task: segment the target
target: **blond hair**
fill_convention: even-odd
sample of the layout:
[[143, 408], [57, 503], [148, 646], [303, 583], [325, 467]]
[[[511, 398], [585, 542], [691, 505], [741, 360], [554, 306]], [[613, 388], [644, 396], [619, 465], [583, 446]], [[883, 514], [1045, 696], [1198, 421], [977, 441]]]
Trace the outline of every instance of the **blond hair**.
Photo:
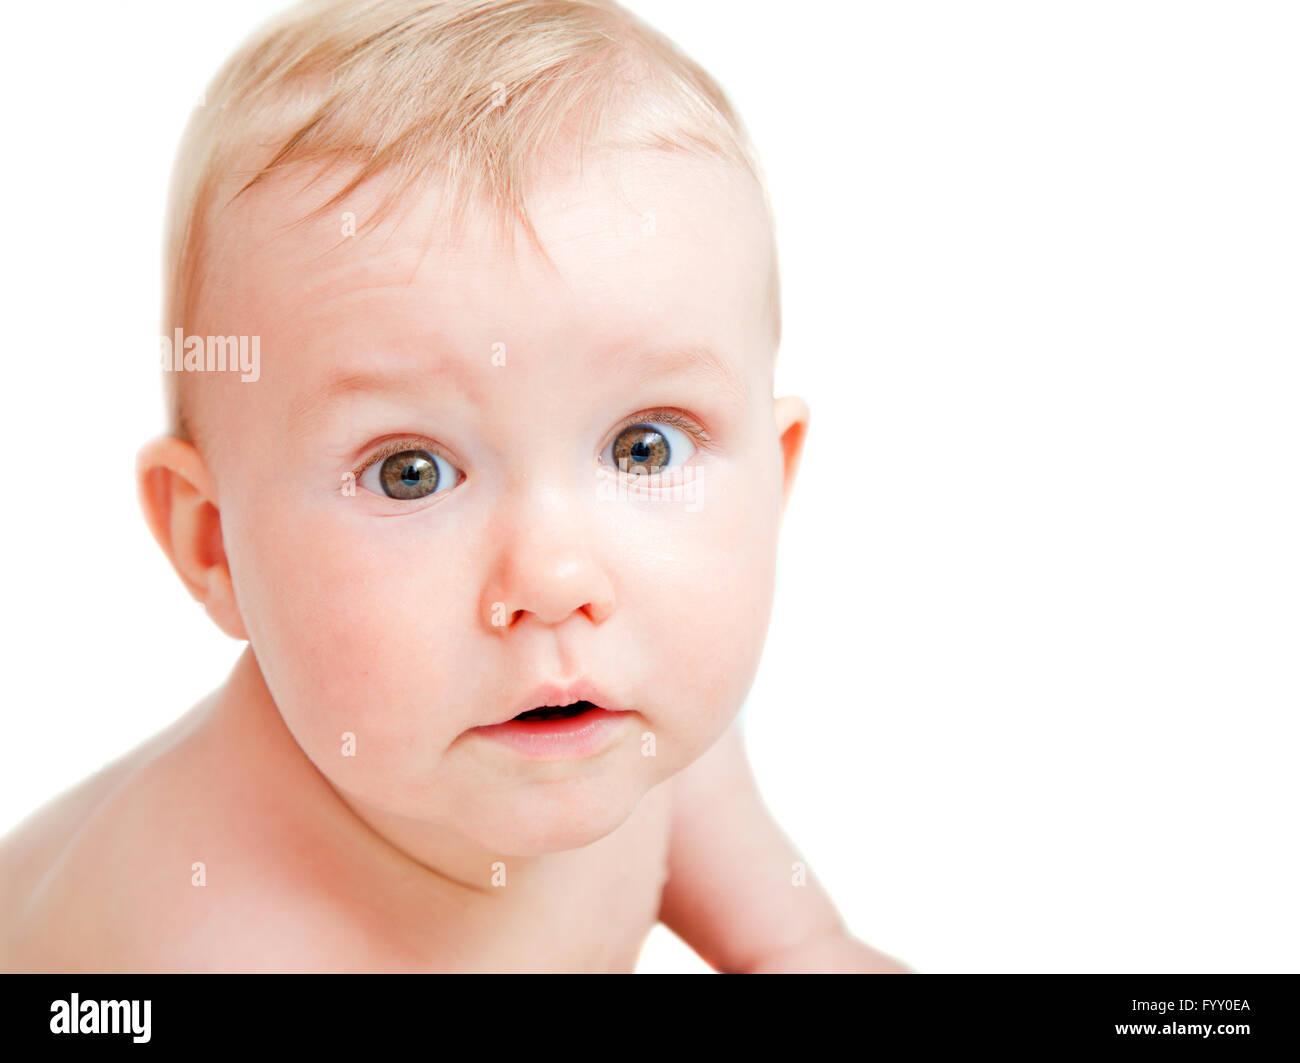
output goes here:
[[[301, 221], [311, 220], [337, 207], [365, 179], [393, 169], [398, 179], [364, 227], [374, 227], [414, 182], [440, 176], [453, 227], [461, 224], [471, 201], [491, 204], [504, 231], [514, 218], [539, 248], [524, 196], [554, 154], [591, 144], [688, 152], [725, 159], [754, 177], [771, 218], [764, 174], [745, 128], [720, 86], [675, 44], [612, 0], [305, 0], [261, 26], [218, 70], [183, 134], [170, 190], [164, 242], [163, 334], [191, 325], [216, 211], [277, 171], [294, 163], [361, 164], [354, 178]], [[177, 373], [167, 373], [169, 429], [173, 434], [190, 439]], [[775, 343], [780, 335], [779, 279], [774, 253], [768, 287]], [[249, 177], [223, 205], [216, 202], [224, 186]]]

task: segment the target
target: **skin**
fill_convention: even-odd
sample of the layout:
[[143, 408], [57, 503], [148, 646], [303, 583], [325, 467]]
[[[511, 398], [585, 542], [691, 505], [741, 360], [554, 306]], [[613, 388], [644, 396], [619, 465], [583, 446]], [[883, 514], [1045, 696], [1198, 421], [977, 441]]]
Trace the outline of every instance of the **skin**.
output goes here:
[[[22, 825], [0, 848], [6, 970], [632, 970], [646, 932], [661, 918], [719, 971], [907, 971], [902, 964], [849, 937], [822, 887], [791, 885], [797, 853], [761, 804], [734, 721], [756, 672], [770, 617], [778, 537], [810, 417], [801, 398], [771, 398], [775, 341], [766, 285], [774, 251], [760, 192], [746, 176], [718, 162], [659, 153], [607, 151], [535, 188], [528, 209], [552, 264], [521, 239], [507, 248], [478, 214], [463, 240], [441, 240], [435, 191], [425, 188], [377, 231], [341, 239], [338, 216], [288, 230], [331, 187], [285, 172], [224, 211], [191, 334], [260, 336], [261, 377], [193, 373], [185, 383], [196, 445], [164, 436], [140, 453], [140, 494], [152, 531], [187, 588], [228, 636], [250, 642], [226, 685], [167, 731]], [[504, 719], [541, 682], [589, 678], [625, 716], [608, 747], [587, 757], [532, 762], [472, 730]], [[621, 425], [667, 407], [705, 434], [669, 436], [697, 495], [602, 496], [597, 472]], [[394, 438], [445, 458], [440, 492], [417, 501], [386, 498], [368, 458]], [[734, 395], [698, 370], [662, 371], [653, 354], [691, 343], [715, 349], [742, 386]], [[409, 378], [321, 400], [332, 379], [381, 367]], [[346, 204], [362, 220], [384, 189], [378, 178]], [[193, 862], [203, 861], [207, 885], [191, 885]], [[354, 495], [339, 489], [360, 468]]]

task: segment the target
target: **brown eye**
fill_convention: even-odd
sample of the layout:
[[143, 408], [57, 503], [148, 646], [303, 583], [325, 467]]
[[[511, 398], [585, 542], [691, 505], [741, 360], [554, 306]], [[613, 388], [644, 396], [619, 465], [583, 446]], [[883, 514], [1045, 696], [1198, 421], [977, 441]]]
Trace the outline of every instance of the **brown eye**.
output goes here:
[[397, 453], [385, 458], [378, 466], [378, 476], [379, 486], [388, 497], [404, 500], [423, 498], [436, 492], [442, 478], [436, 456], [426, 451], [411, 450]]
[[669, 425], [656, 422], [645, 422], [625, 427], [615, 438], [611, 447], [612, 464], [620, 470], [635, 475], [653, 475], [669, 468], [675, 460], [678, 465], [690, 459], [695, 447], [684, 432]]

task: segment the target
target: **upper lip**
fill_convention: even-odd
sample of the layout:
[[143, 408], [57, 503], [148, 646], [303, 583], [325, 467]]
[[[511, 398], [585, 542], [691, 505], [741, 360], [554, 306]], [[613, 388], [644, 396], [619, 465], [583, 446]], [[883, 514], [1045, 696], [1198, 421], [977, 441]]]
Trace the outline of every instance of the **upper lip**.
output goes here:
[[513, 719], [520, 714], [544, 706], [562, 706], [581, 701], [587, 701], [600, 708], [613, 712], [624, 711], [593, 683], [584, 678], [568, 683], [544, 683], [535, 688], [512, 707], [504, 718], [494, 722], [502, 723]]

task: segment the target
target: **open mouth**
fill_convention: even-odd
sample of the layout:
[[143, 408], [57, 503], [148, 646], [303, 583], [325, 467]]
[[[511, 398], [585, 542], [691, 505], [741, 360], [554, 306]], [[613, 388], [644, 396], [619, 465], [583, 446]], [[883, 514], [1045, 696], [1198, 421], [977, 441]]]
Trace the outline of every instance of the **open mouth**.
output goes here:
[[543, 721], [573, 718], [598, 708], [594, 703], [586, 701], [579, 701], [561, 706], [544, 706], [521, 713], [512, 719], [518, 722]]
[[[500, 723], [473, 728], [472, 733], [484, 740], [501, 744], [517, 755], [533, 761], [565, 761], [591, 757], [611, 749], [619, 740], [627, 738], [627, 729], [636, 714], [632, 710], [610, 709], [587, 699], [560, 704], [544, 704], [524, 711]], [[538, 700], [559, 699], [580, 692], [550, 689], [536, 691], [533, 696]]]

